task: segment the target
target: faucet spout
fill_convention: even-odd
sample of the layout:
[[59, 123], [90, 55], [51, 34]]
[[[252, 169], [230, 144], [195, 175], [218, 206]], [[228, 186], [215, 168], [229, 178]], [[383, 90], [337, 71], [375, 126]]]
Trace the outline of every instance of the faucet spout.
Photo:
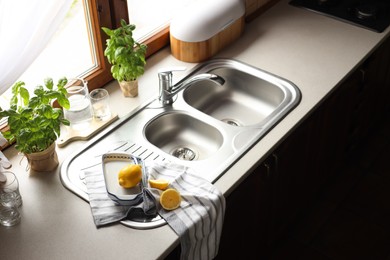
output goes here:
[[175, 94], [185, 87], [189, 86], [197, 82], [206, 80], [210, 80], [215, 82], [220, 85], [223, 85], [225, 81], [223, 78], [217, 75], [208, 73], [204, 73], [195, 76], [181, 83], [177, 84], [172, 88], [172, 92]]
[[225, 81], [222, 77], [215, 74], [207, 73], [199, 74], [175, 85], [172, 85], [172, 71], [159, 73], [159, 89], [160, 93], [159, 98], [160, 101], [163, 106], [173, 104], [173, 97], [181, 90], [197, 82], [202, 81], [209, 80], [214, 82], [220, 85], [224, 85]]

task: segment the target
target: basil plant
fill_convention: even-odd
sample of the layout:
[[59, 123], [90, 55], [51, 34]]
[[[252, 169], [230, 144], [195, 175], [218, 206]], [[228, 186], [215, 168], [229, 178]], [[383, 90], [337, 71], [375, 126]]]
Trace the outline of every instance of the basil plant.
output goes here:
[[58, 104], [65, 109], [69, 109], [70, 105], [67, 95], [67, 91], [65, 87], [67, 83], [67, 78], [60, 79], [55, 87], [52, 79], [48, 78], [44, 80], [44, 85], [37, 86], [34, 90], [34, 95], [31, 95], [26, 87], [24, 82], [20, 81], [16, 82], [12, 87], [12, 97], [10, 101], [10, 108], [6, 110], [0, 109], [0, 118], [8, 118], [8, 130], [3, 132], [3, 136], [11, 143], [15, 142], [15, 148], [21, 152], [27, 154], [44, 151], [57, 139], [60, 134], [60, 128], [61, 124], [66, 125], [70, 125], [69, 121], [63, 117], [63, 110], [52, 106], [56, 99]]

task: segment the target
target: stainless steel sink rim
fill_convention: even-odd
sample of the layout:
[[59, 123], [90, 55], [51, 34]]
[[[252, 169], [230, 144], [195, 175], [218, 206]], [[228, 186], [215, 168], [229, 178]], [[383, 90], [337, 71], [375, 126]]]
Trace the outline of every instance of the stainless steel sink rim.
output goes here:
[[[115, 143], [121, 149], [127, 149], [128, 144], [120, 146], [122, 142], [136, 143], [133, 149], [129, 147], [127, 151], [134, 151], [142, 156], [148, 156], [146, 160], [165, 160], [196, 168], [201, 176], [213, 183], [236, 162], [286, 115], [300, 102], [300, 91], [293, 83], [264, 71], [234, 60], [216, 59], [197, 65], [182, 81], [199, 73], [203, 73], [225, 66], [247, 72], [271, 81], [283, 91], [284, 97], [278, 108], [269, 115], [261, 122], [255, 125], [243, 126], [230, 125], [198, 110], [187, 103], [183, 97], [184, 89], [175, 97], [175, 102], [170, 107], [161, 107], [157, 99], [139, 108], [139, 110], [123, 118], [89, 141], [83, 148], [76, 152], [61, 165], [61, 180], [64, 186], [88, 202], [88, 195], [79, 175], [81, 170], [84, 166], [80, 166], [80, 162], [88, 161], [91, 166], [99, 160], [88, 160], [95, 150], [102, 150]], [[171, 154], [162, 151], [156, 146], [150, 143], [145, 135], [145, 129], [152, 121], [168, 113], [175, 114], [186, 114], [214, 127], [223, 135], [223, 142], [220, 148], [206, 159], [189, 161], [181, 160]], [[159, 219], [149, 223], [126, 221], [120, 222], [127, 226], [139, 229], [145, 229], [157, 227], [165, 224], [165, 220]], [[234, 117], [228, 120], [235, 120]]]

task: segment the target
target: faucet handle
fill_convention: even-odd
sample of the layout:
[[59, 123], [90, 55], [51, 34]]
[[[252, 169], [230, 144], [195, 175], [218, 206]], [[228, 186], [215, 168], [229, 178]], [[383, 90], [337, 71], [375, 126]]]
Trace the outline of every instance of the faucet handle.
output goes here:
[[167, 68], [161, 69], [158, 71], [159, 83], [159, 99], [164, 105], [173, 103], [172, 102], [172, 91], [173, 87], [172, 80], [173, 71], [184, 71], [187, 69], [184, 67], [174, 67], [172, 68]]
[[168, 80], [172, 78], [173, 71], [185, 71], [187, 68], [183, 66], [179, 66], [177, 67], [167, 68], [163, 68], [158, 71], [158, 75], [160, 79], [164, 80]]

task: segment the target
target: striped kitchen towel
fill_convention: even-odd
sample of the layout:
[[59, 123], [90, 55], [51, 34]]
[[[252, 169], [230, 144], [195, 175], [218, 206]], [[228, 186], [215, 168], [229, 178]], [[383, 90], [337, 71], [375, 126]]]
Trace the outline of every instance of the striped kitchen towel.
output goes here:
[[181, 206], [177, 209], [170, 211], [164, 210], [158, 202], [161, 191], [157, 189], [150, 188], [144, 189], [143, 196], [143, 202], [139, 205], [130, 207], [118, 205], [108, 198], [105, 188], [102, 173], [94, 171], [85, 172], [87, 188], [89, 195], [91, 208], [96, 226], [100, 226], [125, 219], [128, 215], [140, 210], [147, 214], [151, 214], [158, 213], [178, 235], [181, 243], [181, 259], [212, 259], [218, 254], [219, 243], [222, 230], [225, 208], [225, 199], [221, 192], [213, 185], [206, 180], [198, 176], [192, 169], [178, 164], [168, 163], [145, 162], [149, 178], [154, 179], [164, 178], [170, 181], [170, 187], [179, 191], [182, 198]]

